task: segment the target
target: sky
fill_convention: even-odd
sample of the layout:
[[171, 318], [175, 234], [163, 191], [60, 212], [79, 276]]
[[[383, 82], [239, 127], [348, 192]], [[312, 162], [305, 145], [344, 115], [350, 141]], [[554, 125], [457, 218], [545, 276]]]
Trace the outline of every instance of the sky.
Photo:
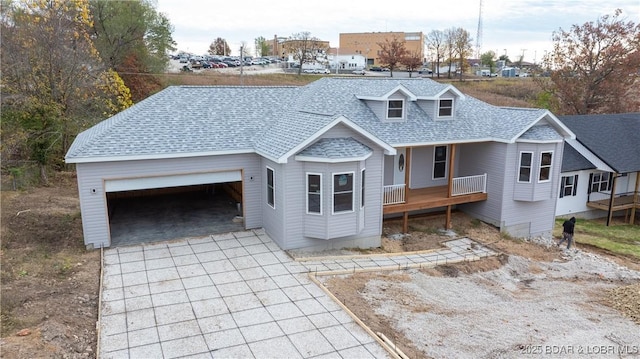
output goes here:
[[453, 27], [461, 27], [469, 31], [473, 39], [472, 44], [475, 52], [479, 19], [482, 19], [481, 53], [492, 50], [499, 56], [505, 54], [514, 62], [522, 56], [524, 61], [539, 62], [546, 51], [551, 51], [553, 31], [568, 30], [573, 26], [596, 21], [603, 15], [613, 15], [616, 9], [622, 9], [622, 18], [640, 24], [640, 0], [518, 0], [514, 1], [494, 0], [482, 0], [482, 14], [480, 18], [480, 0], [435, 1], [431, 0], [407, 0], [397, 4], [393, 1], [378, 2], [358, 0], [325, 0], [321, 1], [295, 0], [256, 0], [242, 1], [198, 0], [157, 0], [157, 10], [167, 16], [174, 27], [173, 38], [177, 43], [177, 49], [199, 55], [206, 54], [210, 44], [217, 38], [225, 38], [234, 55], [238, 55], [242, 43], [255, 50], [254, 40], [260, 36], [269, 40], [276, 36], [287, 37], [300, 32], [309, 32], [311, 36], [330, 43], [330, 47], [339, 47], [339, 33], [386, 32], [391, 31], [428, 33], [433, 30], [443, 30]]

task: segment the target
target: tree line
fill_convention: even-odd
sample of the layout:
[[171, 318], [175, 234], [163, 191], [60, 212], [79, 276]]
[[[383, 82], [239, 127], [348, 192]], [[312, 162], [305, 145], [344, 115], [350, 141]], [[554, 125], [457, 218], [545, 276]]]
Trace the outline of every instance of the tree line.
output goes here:
[[1, 0], [0, 37], [1, 42], [0, 63], [2, 74], [1, 130], [3, 169], [19, 170], [26, 160], [35, 163], [39, 169], [41, 182], [47, 184], [47, 168], [60, 169], [64, 164], [64, 156], [76, 134], [102, 120], [123, 110], [160, 89], [162, 85], [152, 74], [164, 71], [168, 63], [167, 52], [175, 50], [175, 43], [171, 36], [173, 29], [167, 17], [157, 11], [150, 0], [122, 1], [80, 0]]

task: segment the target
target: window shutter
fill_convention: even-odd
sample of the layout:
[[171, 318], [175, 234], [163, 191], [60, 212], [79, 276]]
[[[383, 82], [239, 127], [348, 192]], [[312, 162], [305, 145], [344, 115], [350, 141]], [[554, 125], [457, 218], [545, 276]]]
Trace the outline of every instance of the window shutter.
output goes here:
[[591, 186], [592, 188], [593, 173], [590, 173], [589, 178], [588, 190], [588, 194], [592, 193], [592, 191]]
[[575, 196], [577, 192], [578, 182], [578, 176], [577, 173], [574, 177], [574, 183], [573, 192], [573, 196]]
[[564, 196], [564, 191], [566, 179], [566, 177], [562, 177], [561, 179], [560, 196], [558, 197], [563, 198]]

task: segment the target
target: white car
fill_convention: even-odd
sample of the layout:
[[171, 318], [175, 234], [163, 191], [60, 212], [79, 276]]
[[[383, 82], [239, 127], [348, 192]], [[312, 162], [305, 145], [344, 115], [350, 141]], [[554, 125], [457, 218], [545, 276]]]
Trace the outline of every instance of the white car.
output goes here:
[[326, 69], [317, 69], [313, 70], [313, 73], [320, 74], [330, 74], [330, 70], [325, 68]]
[[352, 74], [359, 75], [365, 75], [366, 73], [367, 72], [363, 69], [359, 69], [361, 70], [354, 70], [353, 69]]

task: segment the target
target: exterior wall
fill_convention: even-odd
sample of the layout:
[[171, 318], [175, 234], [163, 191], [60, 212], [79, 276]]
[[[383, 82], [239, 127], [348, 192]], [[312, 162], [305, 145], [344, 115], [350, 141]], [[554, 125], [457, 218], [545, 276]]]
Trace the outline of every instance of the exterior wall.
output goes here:
[[[262, 158], [260, 171], [261, 175], [260, 187], [261, 199], [260, 206], [262, 214], [264, 231], [283, 249], [287, 243], [285, 241], [286, 237], [284, 222], [281, 218], [284, 218], [285, 196], [285, 184], [284, 180], [285, 176], [284, 169], [284, 165], [278, 164], [269, 160]], [[273, 208], [267, 202], [267, 166], [274, 170], [274, 185], [275, 189], [274, 204]]]
[[[503, 214], [500, 225], [501, 230], [517, 237], [551, 236], [554, 224], [557, 194], [559, 189], [560, 171], [562, 160], [563, 143], [553, 143], [549, 144], [529, 144], [525, 146], [518, 144], [508, 146], [505, 170], [504, 174], [505, 184], [504, 191]], [[524, 197], [517, 191], [522, 191], [521, 184], [517, 184], [520, 151], [524, 149], [534, 151], [534, 156], [532, 172], [533, 183], [529, 184], [533, 187], [533, 197], [528, 200], [519, 200]], [[541, 184], [537, 183], [539, 167], [539, 159], [540, 151], [553, 151], [551, 175], [551, 180]]]
[[433, 100], [418, 100], [417, 103], [419, 107], [423, 109], [423, 111], [433, 119], [437, 118], [436, 117], [436, 104], [437, 102]]
[[[589, 180], [590, 174], [599, 171], [587, 170], [581, 171], [565, 172], [560, 175], [558, 180], [560, 184], [561, 177], [578, 175], [578, 184], [575, 196], [566, 196], [559, 198], [560, 185], [558, 185], [558, 196], [555, 216], [564, 216], [568, 217], [573, 216], [586, 219], [606, 217], [608, 212], [590, 208], [586, 205], [589, 198], [588, 192], [589, 188]], [[616, 194], [630, 193], [635, 190], [636, 173], [630, 173], [625, 176], [618, 177], [616, 184]], [[609, 199], [608, 193], [591, 193], [591, 200]]]
[[458, 145], [456, 152], [456, 158], [458, 159], [460, 176], [481, 174], [487, 172], [487, 191], [488, 197], [486, 201], [464, 204], [458, 206], [458, 208], [474, 217], [496, 226], [500, 226], [503, 209], [505, 179], [504, 175], [505, 171], [507, 153], [506, 152], [508, 145], [501, 143], [490, 142], [488, 143], [479, 143]]
[[[354, 132], [345, 126], [339, 125], [322, 135], [323, 138], [344, 137], [352, 137], [370, 147], [374, 152], [367, 160], [357, 162], [333, 163], [303, 162], [290, 158], [287, 164], [281, 165], [281, 179], [276, 181], [286, 188], [275, 197], [282, 202], [283, 211], [274, 212], [282, 216], [280, 230], [270, 229], [279, 227], [272, 223], [270, 215], [265, 214], [265, 231], [284, 249], [305, 248], [318, 249], [342, 248], [346, 246], [355, 247], [375, 247], [380, 245], [382, 229], [382, 211], [383, 151], [374, 143]], [[354, 172], [354, 211], [349, 213], [332, 214], [333, 201], [332, 184], [332, 173]], [[323, 214], [319, 215], [306, 213], [306, 172], [322, 173]], [[360, 208], [361, 171], [364, 167], [366, 171], [365, 188], [365, 209]], [[265, 207], [267, 211], [273, 208]]]
[[[448, 166], [446, 171], [447, 177], [440, 179], [433, 179], [433, 169], [434, 149], [433, 145], [428, 147], [415, 147], [411, 149], [410, 168], [410, 179], [409, 188], [415, 189], [438, 186], [444, 186], [448, 185]], [[447, 167], [451, 152], [451, 148], [449, 145], [447, 155]]]
[[261, 197], [259, 190], [261, 174], [259, 170], [259, 156], [251, 154], [245, 155], [215, 156], [154, 160], [128, 161], [95, 163], [78, 163], [76, 167], [85, 245], [96, 248], [110, 246], [110, 234], [107, 203], [104, 185], [104, 181], [110, 179], [158, 176], [243, 169], [243, 189], [245, 228], [257, 228], [262, 226], [261, 208], [257, 199]]
[[411, 53], [415, 53], [424, 54], [424, 34], [421, 32], [372, 32], [368, 33], [340, 33], [339, 44], [340, 52], [347, 53], [357, 53], [365, 56], [372, 65], [379, 65], [381, 60], [377, 57], [381, 49], [378, 43], [383, 43], [386, 41], [392, 41], [395, 36], [399, 41], [404, 41], [406, 49]]

